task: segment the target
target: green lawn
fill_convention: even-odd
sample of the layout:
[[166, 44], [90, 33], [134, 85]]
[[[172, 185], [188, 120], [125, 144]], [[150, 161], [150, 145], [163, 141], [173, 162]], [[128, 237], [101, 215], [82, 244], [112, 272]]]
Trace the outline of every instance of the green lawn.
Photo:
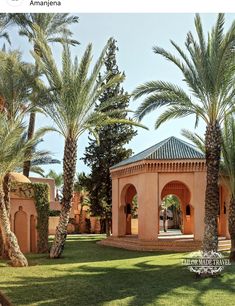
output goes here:
[[137, 252], [99, 246], [95, 242], [103, 236], [81, 236], [75, 235], [69, 237], [64, 254], [64, 258], [56, 260], [48, 260], [45, 255], [28, 255], [30, 267], [26, 268], [13, 268], [6, 266], [4, 262], [0, 260], [0, 287], [12, 300], [13, 305], [54, 305], [61, 306], [66, 305], [70, 306], [77, 305], [87, 306], [94, 305], [129, 305], [133, 306], [142, 305], [169, 305], [174, 306], [181, 305], [235, 305], [235, 265], [227, 267], [225, 273], [221, 277], [199, 280], [195, 279], [194, 275], [181, 266], [181, 259], [184, 254], [178, 253], [157, 253]]

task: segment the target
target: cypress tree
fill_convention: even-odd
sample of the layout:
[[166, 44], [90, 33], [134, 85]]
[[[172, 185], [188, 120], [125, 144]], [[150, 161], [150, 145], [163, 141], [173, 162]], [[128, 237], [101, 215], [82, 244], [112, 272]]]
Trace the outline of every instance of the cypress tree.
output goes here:
[[[110, 232], [110, 224], [112, 213], [112, 183], [109, 168], [132, 155], [132, 149], [126, 149], [125, 146], [137, 133], [131, 125], [123, 124], [119, 123], [101, 127], [97, 132], [99, 143], [95, 140], [89, 138], [89, 144], [85, 151], [84, 160], [85, 164], [91, 168], [91, 172], [89, 185], [89, 189], [91, 205], [90, 207], [92, 215], [101, 217], [101, 228], [108, 236]], [[101, 95], [95, 109], [100, 110], [104, 107], [106, 101], [112, 99], [112, 105], [110, 109], [124, 110], [128, 108], [130, 96], [124, 90], [121, 83], [119, 83], [108, 89]], [[105, 59], [105, 74], [108, 74], [110, 78], [120, 73], [116, 60], [116, 53], [118, 49], [116, 42], [114, 38], [107, 52]], [[122, 119], [128, 119], [128, 114], [124, 112], [123, 113], [119, 113], [114, 117]], [[105, 107], [105, 111], [108, 111], [107, 107]]]

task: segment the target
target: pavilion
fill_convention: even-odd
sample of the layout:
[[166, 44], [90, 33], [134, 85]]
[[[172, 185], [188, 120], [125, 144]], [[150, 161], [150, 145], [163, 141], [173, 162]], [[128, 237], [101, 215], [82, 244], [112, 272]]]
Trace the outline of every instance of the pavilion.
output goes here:
[[[204, 213], [206, 182], [206, 163], [205, 156], [194, 146], [175, 137], [170, 137], [143, 151], [115, 165], [110, 169], [112, 180], [112, 237], [102, 241], [101, 244], [140, 250], [170, 249], [181, 250], [192, 250], [200, 248], [204, 230]], [[182, 233], [176, 237], [161, 237], [159, 231], [160, 213], [160, 209], [163, 198], [168, 195], [175, 195], [178, 199], [180, 204], [182, 216]], [[220, 182], [220, 212], [218, 216], [218, 225], [219, 235], [225, 239], [229, 238], [228, 227], [228, 213], [229, 195], [227, 190], [224, 185]], [[137, 194], [138, 204], [138, 224], [134, 234], [131, 214], [132, 199]]]

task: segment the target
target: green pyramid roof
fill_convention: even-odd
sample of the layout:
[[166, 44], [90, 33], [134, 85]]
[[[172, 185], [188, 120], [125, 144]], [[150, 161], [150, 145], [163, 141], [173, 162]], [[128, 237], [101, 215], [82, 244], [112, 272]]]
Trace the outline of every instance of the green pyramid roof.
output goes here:
[[181, 140], [173, 136], [172, 136], [137, 154], [115, 165], [110, 169], [112, 169], [143, 160], [162, 160], [193, 159], [205, 159], [205, 156], [196, 147], [191, 144]]

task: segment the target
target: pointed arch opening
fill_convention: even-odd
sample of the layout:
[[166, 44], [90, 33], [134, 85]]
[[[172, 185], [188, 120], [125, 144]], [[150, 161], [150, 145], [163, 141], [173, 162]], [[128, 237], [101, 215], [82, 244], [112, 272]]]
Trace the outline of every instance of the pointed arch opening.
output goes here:
[[124, 226], [125, 227], [123, 230], [124, 235], [138, 235], [138, 198], [137, 191], [134, 185], [132, 184], [128, 184], [123, 188], [121, 196], [121, 204], [122, 204], [120, 209], [123, 210], [125, 219]]
[[187, 235], [194, 235], [194, 207], [190, 204], [191, 198], [191, 194], [189, 189], [187, 185], [180, 181], [169, 181], [163, 188], [161, 194], [161, 202], [159, 210], [160, 220], [159, 232], [166, 232], [168, 228], [171, 233], [175, 233]]

